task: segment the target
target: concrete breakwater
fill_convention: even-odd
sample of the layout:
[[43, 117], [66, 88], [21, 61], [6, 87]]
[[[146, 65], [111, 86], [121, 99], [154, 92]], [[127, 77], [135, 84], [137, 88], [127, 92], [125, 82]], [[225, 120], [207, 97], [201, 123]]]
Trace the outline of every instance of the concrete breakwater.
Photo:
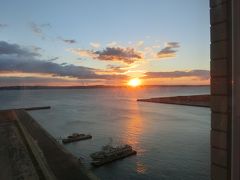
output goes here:
[[60, 144], [47, 132], [42, 127], [23, 109], [16, 109], [14, 110], [4, 110], [0, 111], [0, 142], [1, 146], [0, 155], [0, 164], [1, 170], [0, 175], [0, 179], [29, 179], [36, 180], [34, 179], [53, 180], [57, 179], [60, 180], [93, 179], [97, 179], [98, 178], [85, 168], [78, 159], [69, 152]]
[[165, 97], [152, 98], [146, 99], [137, 99], [137, 101], [147, 102], [158, 103], [172, 104], [181, 105], [193, 106], [206, 107], [210, 107], [210, 95], [191, 95], [189, 96], [183, 96]]

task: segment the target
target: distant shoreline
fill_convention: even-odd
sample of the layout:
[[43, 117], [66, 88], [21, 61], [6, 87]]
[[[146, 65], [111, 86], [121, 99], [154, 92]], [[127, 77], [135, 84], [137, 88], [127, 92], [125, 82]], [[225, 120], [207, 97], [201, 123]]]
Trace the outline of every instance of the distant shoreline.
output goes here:
[[[32, 90], [49, 89], [88, 89], [105, 88], [130, 88], [134, 89], [134, 88], [126, 86], [115, 86], [99, 85], [96, 85], [92, 86], [4, 86], [0, 87], [0, 90]], [[208, 87], [211, 85], [144, 85], [146, 86], [135, 87], [136, 89], [145, 88], [163, 87]]]
[[165, 97], [154, 98], [144, 99], [137, 99], [137, 101], [145, 102], [160, 103], [168, 104], [183, 105], [191, 106], [206, 107], [210, 107], [210, 95], [206, 94], [204, 95], [197, 95], [183, 96]]

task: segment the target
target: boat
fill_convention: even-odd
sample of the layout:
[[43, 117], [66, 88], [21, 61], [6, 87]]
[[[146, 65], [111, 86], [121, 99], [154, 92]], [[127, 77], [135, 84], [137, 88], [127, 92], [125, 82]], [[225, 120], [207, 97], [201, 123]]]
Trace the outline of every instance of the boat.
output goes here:
[[89, 135], [84, 134], [74, 133], [71, 135], [67, 136], [67, 138], [62, 139], [62, 143], [64, 143], [64, 144], [73, 142], [82, 140], [91, 139], [92, 137], [92, 136], [88, 134]]
[[127, 157], [133, 155], [137, 154], [138, 153], [134, 150], [133, 150], [131, 146], [126, 144], [127, 145], [123, 145], [114, 147], [110, 145], [103, 146], [102, 150], [98, 152], [93, 153], [89, 156], [93, 159], [92, 160], [91, 164], [95, 166], [100, 166], [104, 164], [109, 163], [113, 161]]

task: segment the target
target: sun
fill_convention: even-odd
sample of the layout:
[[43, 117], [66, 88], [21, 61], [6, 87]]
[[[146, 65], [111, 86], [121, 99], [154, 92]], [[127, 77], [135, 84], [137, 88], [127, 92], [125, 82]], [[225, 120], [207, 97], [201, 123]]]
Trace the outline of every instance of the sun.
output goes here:
[[133, 78], [135, 79], [132, 79], [128, 81], [128, 85], [132, 87], [136, 87], [141, 85], [141, 80], [137, 78]]

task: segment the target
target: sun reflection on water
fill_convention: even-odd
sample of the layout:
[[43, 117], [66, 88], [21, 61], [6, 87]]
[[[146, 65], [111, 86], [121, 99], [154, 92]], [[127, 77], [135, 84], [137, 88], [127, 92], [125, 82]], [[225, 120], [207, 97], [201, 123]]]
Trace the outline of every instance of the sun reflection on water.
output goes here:
[[141, 174], [145, 174], [147, 170], [146, 166], [142, 163], [141, 162], [137, 162], [136, 165], [136, 169], [137, 173]]
[[135, 112], [130, 116], [126, 122], [125, 133], [126, 131], [125, 141], [130, 144], [134, 146], [136, 146], [136, 148], [140, 148], [139, 145], [140, 136], [142, 136], [143, 130], [143, 122], [141, 117], [137, 109], [136, 112]]
[[126, 122], [124, 132], [125, 130], [126, 135], [124, 137], [123, 141], [126, 143], [131, 145], [137, 152], [137, 157], [138, 159], [136, 163], [136, 172], [141, 173], [145, 173], [147, 169], [145, 165], [143, 164], [139, 158], [140, 158], [143, 156], [144, 156], [146, 150], [141, 145], [141, 140], [144, 135], [143, 136], [144, 128], [144, 122], [140, 112], [138, 104], [135, 102], [129, 104], [132, 106], [130, 107], [133, 111], [130, 116]]

